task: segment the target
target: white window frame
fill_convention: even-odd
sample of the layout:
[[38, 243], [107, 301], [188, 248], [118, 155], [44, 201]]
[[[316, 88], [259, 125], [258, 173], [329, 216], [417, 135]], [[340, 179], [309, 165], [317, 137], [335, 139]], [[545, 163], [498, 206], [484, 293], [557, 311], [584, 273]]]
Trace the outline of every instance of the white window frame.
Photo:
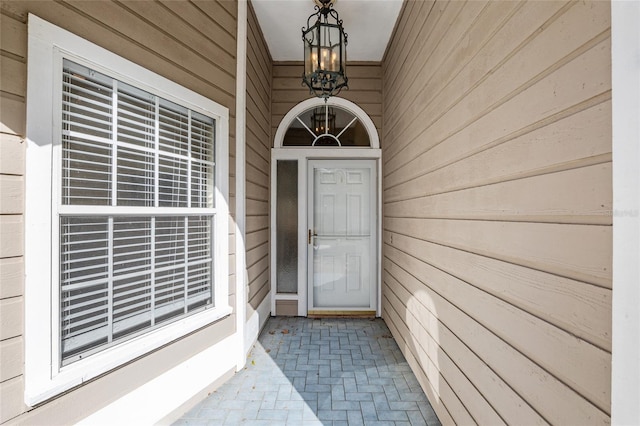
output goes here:
[[[25, 223], [25, 403], [30, 406], [41, 402], [222, 318], [233, 312], [228, 303], [228, 153], [229, 113], [227, 108], [209, 99], [54, 25], [30, 13], [28, 25], [27, 140]], [[62, 67], [63, 58], [77, 62], [165, 99], [175, 102], [214, 118], [216, 123], [215, 160], [214, 281], [214, 307], [178, 320], [113, 346], [63, 367], [60, 361], [58, 332], [60, 311], [56, 304], [58, 300], [59, 266], [53, 262], [59, 252], [57, 203], [58, 186], [55, 158], [59, 158], [60, 142]]]

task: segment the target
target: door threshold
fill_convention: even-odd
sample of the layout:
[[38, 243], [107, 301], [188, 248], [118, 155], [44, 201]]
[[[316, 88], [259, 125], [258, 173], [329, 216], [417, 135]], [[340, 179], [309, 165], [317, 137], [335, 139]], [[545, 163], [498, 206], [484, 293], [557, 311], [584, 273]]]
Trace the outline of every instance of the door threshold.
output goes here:
[[309, 310], [307, 314], [307, 318], [376, 318], [376, 310]]

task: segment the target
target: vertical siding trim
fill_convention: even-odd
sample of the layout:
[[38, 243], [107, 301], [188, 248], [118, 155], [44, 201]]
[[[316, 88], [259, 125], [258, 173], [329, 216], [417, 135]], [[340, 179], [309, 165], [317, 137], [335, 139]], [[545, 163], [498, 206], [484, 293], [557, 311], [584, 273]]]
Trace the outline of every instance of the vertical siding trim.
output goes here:
[[245, 156], [246, 134], [246, 86], [247, 38], [247, 18], [248, 0], [238, 0], [237, 38], [236, 101], [236, 172], [235, 177], [236, 193], [236, 229], [235, 233], [236, 243], [235, 257], [236, 279], [236, 332], [238, 336], [237, 372], [245, 366], [247, 349], [244, 343], [247, 339], [245, 335], [246, 315], [246, 252], [245, 248], [246, 214], [246, 184], [245, 179], [246, 171]]
[[640, 227], [638, 217], [640, 206], [640, 152], [637, 142], [640, 138], [640, 130], [636, 120], [640, 113], [640, 62], [637, 56], [629, 53], [640, 51], [640, 2], [612, 2], [612, 58], [613, 112], [612, 116], [613, 136], [613, 280], [614, 284], [612, 329], [613, 337], [612, 362], [612, 424], [640, 424], [640, 326], [640, 316], [638, 309], [640, 302], [640, 268], [637, 261], [640, 255]]

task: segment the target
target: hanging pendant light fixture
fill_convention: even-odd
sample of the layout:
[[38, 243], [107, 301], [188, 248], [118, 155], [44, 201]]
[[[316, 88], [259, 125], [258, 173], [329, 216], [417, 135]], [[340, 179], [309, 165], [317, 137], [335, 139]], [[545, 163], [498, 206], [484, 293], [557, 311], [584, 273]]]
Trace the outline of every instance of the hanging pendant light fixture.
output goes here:
[[[326, 100], [328, 97], [337, 95], [344, 88], [348, 88], [348, 79], [346, 75], [346, 53], [347, 37], [337, 12], [333, 7], [335, 0], [315, 0], [317, 12], [309, 16], [307, 23], [307, 29], [302, 28], [302, 35], [304, 46], [304, 66], [303, 83], [309, 87], [311, 93]], [[311, 24], [314, 17], [316, 18], [315, 23]]]

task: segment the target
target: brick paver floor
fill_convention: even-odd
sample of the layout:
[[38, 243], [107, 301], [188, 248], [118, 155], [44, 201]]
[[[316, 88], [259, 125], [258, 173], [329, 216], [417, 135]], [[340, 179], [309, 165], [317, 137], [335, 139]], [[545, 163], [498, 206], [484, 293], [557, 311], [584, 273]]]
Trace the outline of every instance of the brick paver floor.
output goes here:
[[249, 356], [246, 367], [182, 417], [174, 425], [429, 425], [441, 425], [383, 320], [355, 319], [313, 319], [290, 317], [270, 318]]

